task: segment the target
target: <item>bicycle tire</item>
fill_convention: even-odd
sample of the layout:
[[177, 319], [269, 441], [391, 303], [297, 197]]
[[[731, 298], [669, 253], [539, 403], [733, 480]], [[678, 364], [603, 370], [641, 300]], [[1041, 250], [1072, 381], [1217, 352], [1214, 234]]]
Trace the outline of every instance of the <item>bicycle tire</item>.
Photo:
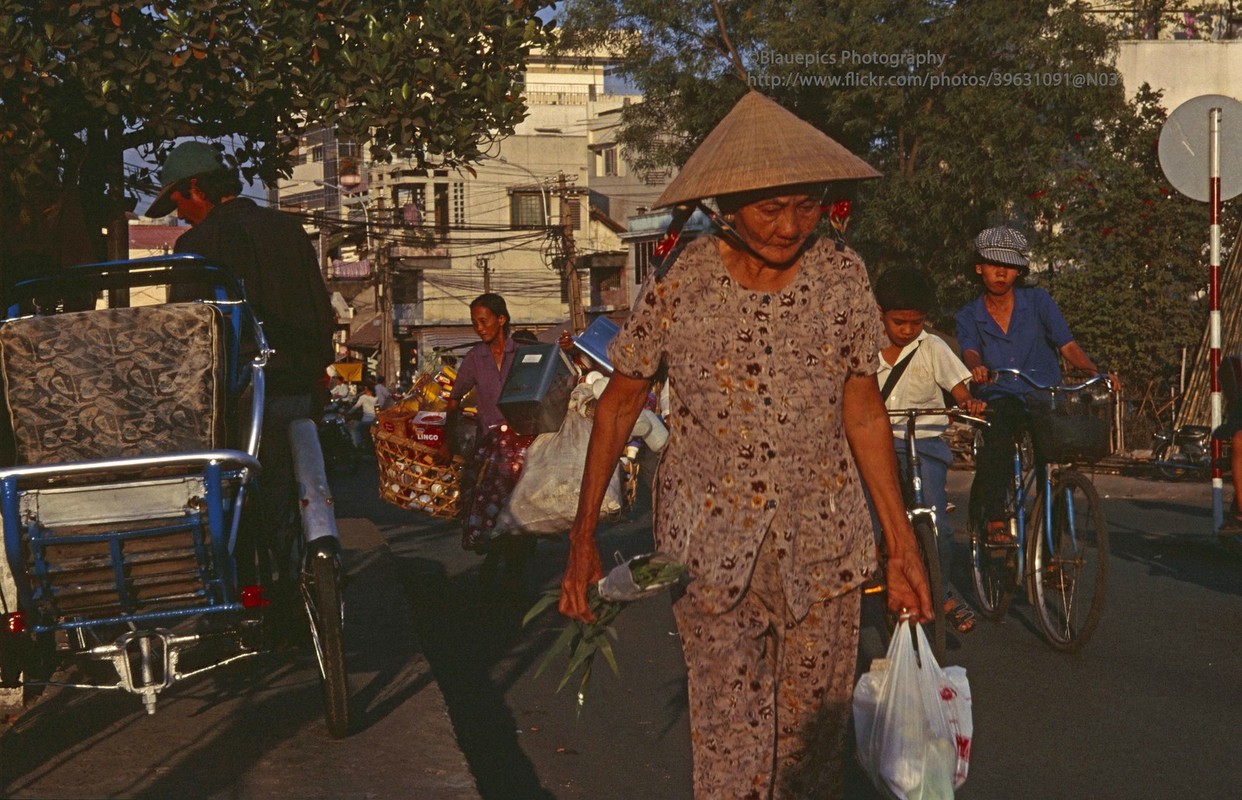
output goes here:
[[345, 665], [343, 625], [343, 599], [341, 589], [339, 558], [324, 554], [314, 554], [309, 557], [302, 584], [303, 597], [306, 608], [313, 646], [322, 682], [326, 721], [329, 732], [334, 738], [345, 738], [349, 732], [349, 699], [348, 678]]
[[925, 624], [925, 630], [928, 634], [937, 663], [943, 665], [945, 661], [946, 637], [947, 622], [943, 610], [945, 598], [944, 584], [937, 544], [937, 531], [935, 523], [925, 518], [918, 518], [913, 524], [915, 534], [927, 572], [929, 589], [934, 614], [931, 622]]
[[1065, 652], [1076, 652], [1087, 643], [1097, 627], [1103, 611], [1108, 578], [1109, 548], [1107, 526], [1096, 490], [1087, 477], [1072, 469], [1062, 471], [1052, 482], [1052, 536], [1047, 535], [1044, 513], [1037, 514], [1034, 537], [1028, 550], [1028, 591], [1034, 602], [1037, 620], [1050, 644], [1056, 649]]
[[[913, 524], [915, 536], [924, 565], [927, 571], [929, 591], [935, 613], [932, 621], [924, 624], [924, 629], [932, 646], [934, 656], [938, 664], [944, 665], [946, 642], [946, 621], [943, 614], [944, 588], [936, 543], [936, 531], [933, 523], [925, 519], [918, 519]], [[884, 630], [883, 645], [888, 645], [899, 621], [899, 615], [892, 613], [885, 604], [884, 613]], [[881, 547], [880, 574], [885, 574], [886, 558]]]
[[972, 487], [969, 520], [972, 581], [978, 607], [982, 616], [994, 622], [1002, 620], [1008, 612], [1016, 586], [1016, 549], [1012, 547], [995, 547], [986, 542], [986, 525], [981, 514], [974, 487]]

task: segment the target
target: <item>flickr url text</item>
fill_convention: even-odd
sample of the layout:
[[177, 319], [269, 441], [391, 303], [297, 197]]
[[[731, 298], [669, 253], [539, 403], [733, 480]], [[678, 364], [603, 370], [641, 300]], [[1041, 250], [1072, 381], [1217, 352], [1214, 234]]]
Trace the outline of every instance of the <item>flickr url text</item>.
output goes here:
[[861, 88], [875, 87], [896, 88], [996, 88], [1057, 87], [1076, 88], [1116, 86], [1122, 82], [1118, 72], [1081, 73], [1058, 71], [1032, 72], [1017, 72], [995, 71], [985, 74], [946, 74], [911, 72], [898, 74], [863, 71], [851, 71], [839, 74], [814, 74], [792, 72], [776, 75], [759, 72], [751, 72], [747, 80], [751, 86], [763, 88], [790, 87]]

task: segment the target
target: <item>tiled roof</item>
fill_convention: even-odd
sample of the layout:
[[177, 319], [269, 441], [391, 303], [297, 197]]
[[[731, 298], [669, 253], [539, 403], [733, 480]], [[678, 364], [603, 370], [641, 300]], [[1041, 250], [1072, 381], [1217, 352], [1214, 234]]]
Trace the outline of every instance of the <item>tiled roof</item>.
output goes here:
[[172, 252], [175, 241], [183, 233], [190, 229], [186, 226], [158, 225], [130, 225], [128, 229], [129, 246], [131, 253], [131, 257], [137, 257], [141, 254], [161, 254], [165, 252]]

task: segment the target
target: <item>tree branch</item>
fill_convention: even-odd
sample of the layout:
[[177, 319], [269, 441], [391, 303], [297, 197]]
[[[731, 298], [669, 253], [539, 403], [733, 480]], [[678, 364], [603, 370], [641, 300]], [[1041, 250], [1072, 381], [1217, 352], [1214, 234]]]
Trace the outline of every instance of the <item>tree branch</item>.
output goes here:
[[[128, 132], [119, 137], [119, 141], [123, 149], [130, 149], [145, 145], [154, 145], [169, 140], [164, 137], [154, 135], [150, 129], [139, 128]], [[173, 138], [197, 136], [203, 133], [199, 127], [187, 122], [179, 122], [173, 125]]]
[[743, 82], [749, 85], [748, 74], [740, 58], [732, 44], [728, 34], [719, 0], [711, 0], [722, 39], [727, 49], [729, 57], [738, 76]]

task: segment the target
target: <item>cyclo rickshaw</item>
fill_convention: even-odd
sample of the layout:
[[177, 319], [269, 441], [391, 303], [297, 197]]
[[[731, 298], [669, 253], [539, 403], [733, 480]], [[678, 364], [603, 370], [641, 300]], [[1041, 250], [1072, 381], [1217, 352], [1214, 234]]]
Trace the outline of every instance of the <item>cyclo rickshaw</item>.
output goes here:
[[[259, 547], [237, 548], [242, 509], [261, 477], [260, 434], [263, 426], [264, 367], [272, 352], [237, 280], [198, 256], [173, 256], [75, 267], [16, 284], [6, 295], [0, 337], [5, 462], [0, 467], [0, 502], [4, 547], [0, 568], [0, 682], [9, 689], [48, 685], [127, 691], [139, 696], [152, 714], [160, 693], [179, 681], [258, 654], [271, 647], [273, 611], [292, 610], [300, 594], [323, 682], [328, 731], [339, 738], [348, 733], [348, 692], [344, 662], [341, 552], [314, 422], [300, 419], [289, 430], [298, 494], [289, 498], [289, 535], [267, 537]], [[193, 287], [194, 302], [129, 304], [171, 286]], [[277, 586], [288, 600], [284, 609], [271, 599]], [[113, 307], [96, 309], [97, 298], [106, 296]]]

